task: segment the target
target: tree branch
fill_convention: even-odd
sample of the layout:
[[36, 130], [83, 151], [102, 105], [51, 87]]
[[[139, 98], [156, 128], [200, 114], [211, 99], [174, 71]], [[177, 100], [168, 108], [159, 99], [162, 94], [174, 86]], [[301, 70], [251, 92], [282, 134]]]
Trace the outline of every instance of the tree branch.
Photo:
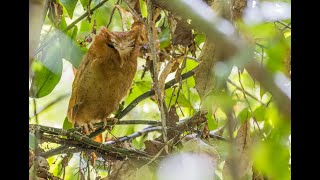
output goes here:
[[93, 148], [102, 152], [105, 154], [109, 154], [113, 156], [114, 157], [122, 159], [128, 157], [133, 157], [146, 158], [149, 156], [148, 155], [141, 151], [135, 150], [130, 150], [122, 148], [114, 147], [115, 146], [106, 145], [94, 141], [88, 137], [76, 131], [70, 131], [56, 128], [43, 126], [39, 125], [32, 124], [30, 125], [29, 126], [29, 132], [33, 132], [33, 133], [37, 132], [50, 134], [66, 136], [67, 137], [83, 144], [86, 146]]
[[117, 139], [119, 140], [114, 140], [108, 141], [103, 144], [108, 145], [109, 145], [118, 143], [128, 141], [133, 139], [137, 137], [145, 135], [151, 132], [157, 131], [161, 131], [162, 129], [162, 127], [158, 126], [156, 127], [149, 127], [144, 129], [140, 131], [138, 131], [130, 135], [119, 138]]
[[[153, 35], [155, 31], [154, 29], [153, 20], [153, 6], [151, 0], [147, 0], [148, 26], [148, 35], [149, 43], [151, 51], [151, 55], [153, 63], [153, 76], [154, 88], [157, 99], [160, 112], [161, 120], [162, 124], [163, 138], [164, 143], [166, 144], [168, 140], [167, 136], [166, 117], [164, 100], [163, 93], [160, 93], [165, 90], [160, 88], [159, 80], [158, 67], [157, 54], [155, 46], [155, 41]], [[168, 154], [168, 149], [166, 145], [166, 151]]]

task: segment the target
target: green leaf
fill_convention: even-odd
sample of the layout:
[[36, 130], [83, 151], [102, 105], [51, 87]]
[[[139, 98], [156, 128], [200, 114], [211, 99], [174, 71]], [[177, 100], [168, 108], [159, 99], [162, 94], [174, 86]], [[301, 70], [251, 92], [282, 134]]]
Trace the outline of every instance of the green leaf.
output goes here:
[[218, 125], [214, 118], [213, 117], [211, 112], [209, 112], [206, 116], [208, 124], [209, 129], [210, 131], [213, 130], [217, 129]]
[[29, 134], [29, 149], [30, 149], [34, 150], [36, 147], [36, 138], [34, 134], [30, 133]]
[[62, 66], [63, 68], [60, 43], [56, 41], [43, 52], [43, 56], [39, 62], [39, 60], [35, 60], [32, 65], [32, 69], [34, 74], [31, 85], [30, 90], [30, 97], [36, 98], [40, 98], [45, 96], [52, 92], [52, 91], [60, 80], [62, 72]]
[[87, 7], [89, 4], [89, 0], [80, 0], [81, 3], [84, 9], [87, 9]]
[[[184, 107], [194, 109], [193, 107], [182, 91], [181, 89], [179, 95], [177, 102], [181, 107]], [[172, 94], [174, 89], [170, 88], [166, 90], [166, 94], [165, 101], [168, 106], [169, 104], [170, 103], [170, 106], [174, 104], [176, 100], [177, 96], [177, 90], [175, 90], [175, 94], [172, 98], [170, 97], [174, 94]], [[170, 98], [171, 100], [171, 102], [170, 102]]]
[[247, 107], [245, 108], [238, 114], [237, 118], [239, 119], [240, 123], [242, 123], [249, 119], [249, 117], [250, 119], [252, 115], [251, 114], [249, 111], [249, 108]]
[[269, 69], [273, 72], [281, 71], [285, 71], [284, 61], [284, 57], [285, 58], [288, 46], [285, 41], [284, 39], [280, 39], [280, 41], [273, 43], [270, 44], [269, 48], [266, 49], [266, 53], [268, 56], [267, 62], [266, 64], [268, 68]]
[[70, 18], [72, 19], [74, 10], [78, 1], [79, 0], [60, 0], [60, 1], [67, 11]]
[[65, 34], [61, 32], [59, 37], [62, 51], [62, 57], [66, 60], [70, 62], [75, 68], [78, 68], [84, 56], [87, 51], [87, 49], [86, 47], [82, 47], [76, 42], [76, 38], [78, 30], [77, 26], [76, 26], [71, 30], [66, 33], [68, 34]]
[[140, 5], [141, 9], [142, 17], [146, 18], [147, 16], [147, 6], [144, 0], [139, 0]]
[[196, 35], [194, 39], [197, 46], [198, 45], [199, 47], [200, 44], [204, 42], [206, 37], [205, 37], [204, 33], [200, 33]]
[[169, 28], [164, 26], [164, 27], [161, 31], [159, 35], [160, 49], [162, 49], [168, 46], [169, 44], [170, 46], [170, 30]]
[[259, 106], [259, 107], [255, 109], [254, 114], [255, 117], [257, 121], [263, 121], [267, 118], [265, 118], [266, 108], [263, 106]]
[[72, 40], [76, 40], [76, 38], [78, 31], [78, 26], [74, 26], [72, 31], [71, 38]]
[[152, 86], [150, 81], [138, 81], [136, 82], [135, 83], [135, 84], [141, 92], [142, 93], [144, 93], [150, 90]]
[[184, 93], [183, 93], [181, 89], [178, 99], [178, 101], [179, 105], [183, 107], [192, 108], [193, 110], [193, 107], [190, 102], [186, 97]]
[[264, 142], [256, 145], [254, 150], [252, 151], [253, 155], [253, 159], [255, 163], [255, 165], [257, 169], [263, 171], [261, 172], [265, 174], [272, 179], [280, 179], [287, 180], [291, 179], [290, 176], [290, 172], [289, 161], [290, 157], [289, 148], [279, 142], [272, 140], [274, 141]]
[[65, 117], [63, 124], [63, 129], [65, 130], [72, 129], [72, 124], [73, 123], [69, 122], [68, 117]]
[[261, 99], [266, 92], [265, 90], [261, 85], [260, 87], [260, 92], [259, 90], [260, 94], [260, 97]]

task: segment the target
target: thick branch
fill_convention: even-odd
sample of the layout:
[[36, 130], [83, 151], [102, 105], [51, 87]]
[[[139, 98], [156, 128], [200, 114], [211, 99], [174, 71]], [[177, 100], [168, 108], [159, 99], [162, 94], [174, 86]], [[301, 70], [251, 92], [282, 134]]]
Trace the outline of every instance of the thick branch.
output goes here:
[[29, 132], [37, 132], [50, 134], [57, 135], [61, 135], [82, 143], [87, 146], [98, 150], [103, 152], [106, 154], [111, 154], [114, 156], [112, 157], [122, 158], [120, 159], [127, 157], [139, 157], [144, 158], [148, 156], [143, 152], [135, 150], [135, 151], [122, 148], [119, 148], [108, 145], [106, 145], [94, 141], [88, 137], [83, 135], [80, 133], [76, 131], [71, 131], [50, 127], [49, 127], [38, 125], [31, 124], [30, 126], [29, 124]]

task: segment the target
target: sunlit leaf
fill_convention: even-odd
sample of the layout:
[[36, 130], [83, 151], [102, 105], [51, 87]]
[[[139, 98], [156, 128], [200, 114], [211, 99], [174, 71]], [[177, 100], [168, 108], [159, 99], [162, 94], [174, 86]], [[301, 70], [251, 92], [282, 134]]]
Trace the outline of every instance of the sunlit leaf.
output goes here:
[[209, 130], [213, 130], [217, 129], [218, 125], [214, 118], [212, 116], [211, 112], [206, 115], [206, 116], [208, 124]]
[[69, 121], [67, 116], [64, 120], [63, 125], [63, 129], [67, 130], [72, 128], [72, 123], [70, 122]]
[[60, 1], [67, 11], [70, 18], [72, 19], [74, 10], [78, 1], [79, 0], [60, 0]]
[[288, 180], [290, 179], [289, 160], [290, 156], [288, 148], [278, 142], [262, 142], [261, 144], [257, 145], [252, 153], [253, 153], [253, 159], [255, 160], [255, 164], [256, 168], [260, 170], [267, 175], [271, 179], [279, 179]]
[[62, 54], [61, 50], [60, 43], [56, 41], [56, 42], [49, 46], [47, 50], [45, 52], [43, 56], [44, 56], [41, 61], [35, 60], [33, 63], [33, 70], [34, 74], [31, 85], [30, 92], [30, 97], [34, 97], [38, 98], [43, 97], [47, 95], [52, 92], [56, 85], [59, 81], [61, 77], [62, 69]]
[[198, 44], [198, 46], [205, 41], [205, 37], [206, 38], [204, 34], [202, 33], [200, 33], [196, 35], [194, 39], [196, 43], [197, 46]]
[[145, 92], [149, 91], [152, 85], [150, 81], [139, 81], [135, 82], [135, 84], [141, 92], [141, 93], [145, 93]]
[[87, 7], [89, 3], [90, 0], [80, 0], [81, 3], [84, 9], [87, 9]]
[[254, 115], [257, 121], [264, 121], [265, 119], [266, 108], [265, 107], [261, 105], [262, 106], [260, 106], [254, 110]]
[[252, 116], [250, 112], [248, 107], [244, 108], [238, 115], [237, 118], [239, 119], [240, 123], [243, 123], [251, 118]]
[[160, 48], [162, 49], [168, 46], [169, 44], [170, 46], [170, 29], [168, 27], [164, 27], [159, 34]]

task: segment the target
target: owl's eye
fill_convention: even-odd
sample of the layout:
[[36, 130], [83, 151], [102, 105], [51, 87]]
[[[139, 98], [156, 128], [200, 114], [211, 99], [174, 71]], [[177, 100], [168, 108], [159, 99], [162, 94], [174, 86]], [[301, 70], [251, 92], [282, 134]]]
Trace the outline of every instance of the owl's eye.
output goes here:
[[107, 43], [108, 47], [113, 48], [114, 50], [114, 46], [111, 44]]

